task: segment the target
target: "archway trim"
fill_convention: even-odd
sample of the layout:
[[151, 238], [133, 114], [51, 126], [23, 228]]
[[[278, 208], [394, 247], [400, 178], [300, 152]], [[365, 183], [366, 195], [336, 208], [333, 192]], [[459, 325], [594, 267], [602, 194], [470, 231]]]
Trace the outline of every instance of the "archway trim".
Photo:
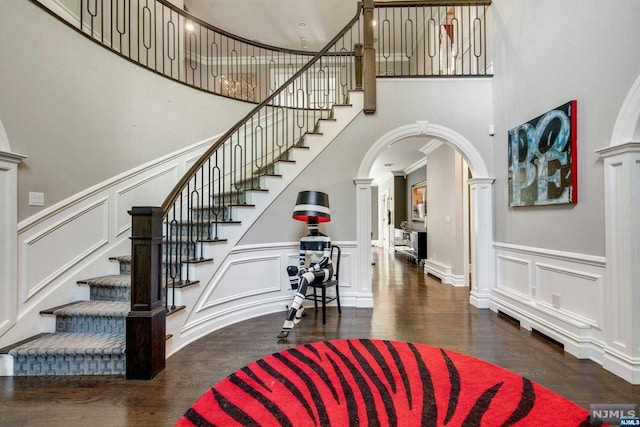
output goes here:
[[364, 178], [369, 176], [371, 169], [376, 158], [391, 144], [408, 137], [424, 135], [439, 138], [454, 146], [457, 150], [461, 152], [466, 161], [474, 177], [489, 177], [488, 171], [485, 163], [477, 149], [465, 138], [460, 134], [446, 127], [430, 123], [427, 121], [419, 121], [414, 123], [399, 127], [390, 131], [381, 137], [369, 150], [365, 155], [358, 172], [358, 177]]
[[635, 142], [640, 140], [640, 76], [638, 76], [628, 93], [617, 117], [612, 134], [610, 146], [622, 145], [631, 142]]

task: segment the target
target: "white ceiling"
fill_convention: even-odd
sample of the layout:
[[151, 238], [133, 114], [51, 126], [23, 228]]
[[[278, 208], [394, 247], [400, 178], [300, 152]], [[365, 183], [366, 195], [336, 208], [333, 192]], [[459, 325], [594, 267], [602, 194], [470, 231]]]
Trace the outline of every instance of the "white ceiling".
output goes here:
[[323, 47], [356, 14], [357, 0], [184, 0], [185, 6], [193, 15], [215, 26], [248, 39], [274, 46], [302, 50], [301, 37], [305, 37], [310, 51], [316, 51]]
[[[305, 38], [309, 51], [315, 51], [321, 48], [356, 14], [357, 0], [184, 0], [184, 4], [191, 14], [221, 29], [248, 39], [274, 46], [302, 50], [301, 37]], [[390, 178], [394, 171], [410, 171], [412, 166], [424, 160], [425, 155], [419, 150], [430, 142], [428, 138], [415, 137], [398, 141], [388, 148], [376, 159], [370, 175], [376, 184]]]

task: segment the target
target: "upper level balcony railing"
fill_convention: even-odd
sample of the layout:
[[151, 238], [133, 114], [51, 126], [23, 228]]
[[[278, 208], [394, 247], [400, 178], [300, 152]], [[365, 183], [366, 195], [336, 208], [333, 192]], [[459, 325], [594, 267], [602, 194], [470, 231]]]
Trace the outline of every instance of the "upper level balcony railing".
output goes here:
[[491, 61], [487, 48], [487, 26], [489, 22], [488, 10], [491, 0], [438, 0], [433, 1], [387, 1], [374, 3], [374, 46], [376, 53], [376, 68], [378, 77], [453, 77], [486, 76], [491, 75]]
[[[164, 0], [32, 0], [89, 38], [129, 60], [166, 77], [204, 91], [255, 103], [261, 103], [314, 56], [316, 52], [280, 48], [252, 41], [215, 27]], [[431, 0], [427, 1], [395, 1], [374, 3], [374, 47], [376, 54], [376, 71], [378, 77], [419, 77], [486, 76], [491, 74], [491, 60], [487, 47], [487, 12], [490, 0]], [[345, 42], [345, 49], [351, 51], [354, 45], [363, 43], [363, 29], [362, 25], [350, 34], [351, 39]]]

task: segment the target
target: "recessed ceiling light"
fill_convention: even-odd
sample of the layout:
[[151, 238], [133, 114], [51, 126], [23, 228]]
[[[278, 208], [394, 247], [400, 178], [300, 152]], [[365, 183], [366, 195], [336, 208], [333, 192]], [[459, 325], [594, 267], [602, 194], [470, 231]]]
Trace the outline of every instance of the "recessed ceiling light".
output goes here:
[[194, 26], [193, 23], [189, 22], [188, 21], [185, 25], [185, 29], [188, 31], [192, 32], [194, 30]]

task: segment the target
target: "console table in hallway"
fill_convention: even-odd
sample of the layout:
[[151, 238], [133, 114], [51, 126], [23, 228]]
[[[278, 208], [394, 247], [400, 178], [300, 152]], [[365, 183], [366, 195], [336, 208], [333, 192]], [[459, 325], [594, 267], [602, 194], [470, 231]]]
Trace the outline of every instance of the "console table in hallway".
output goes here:
[[421, 264], [427, 257], [427, 232], [402, 230], [396, 228], [394, 242], [396, 245], [394, 248], [395, 253], [406, 255], [412, 259], [417, 264]]

